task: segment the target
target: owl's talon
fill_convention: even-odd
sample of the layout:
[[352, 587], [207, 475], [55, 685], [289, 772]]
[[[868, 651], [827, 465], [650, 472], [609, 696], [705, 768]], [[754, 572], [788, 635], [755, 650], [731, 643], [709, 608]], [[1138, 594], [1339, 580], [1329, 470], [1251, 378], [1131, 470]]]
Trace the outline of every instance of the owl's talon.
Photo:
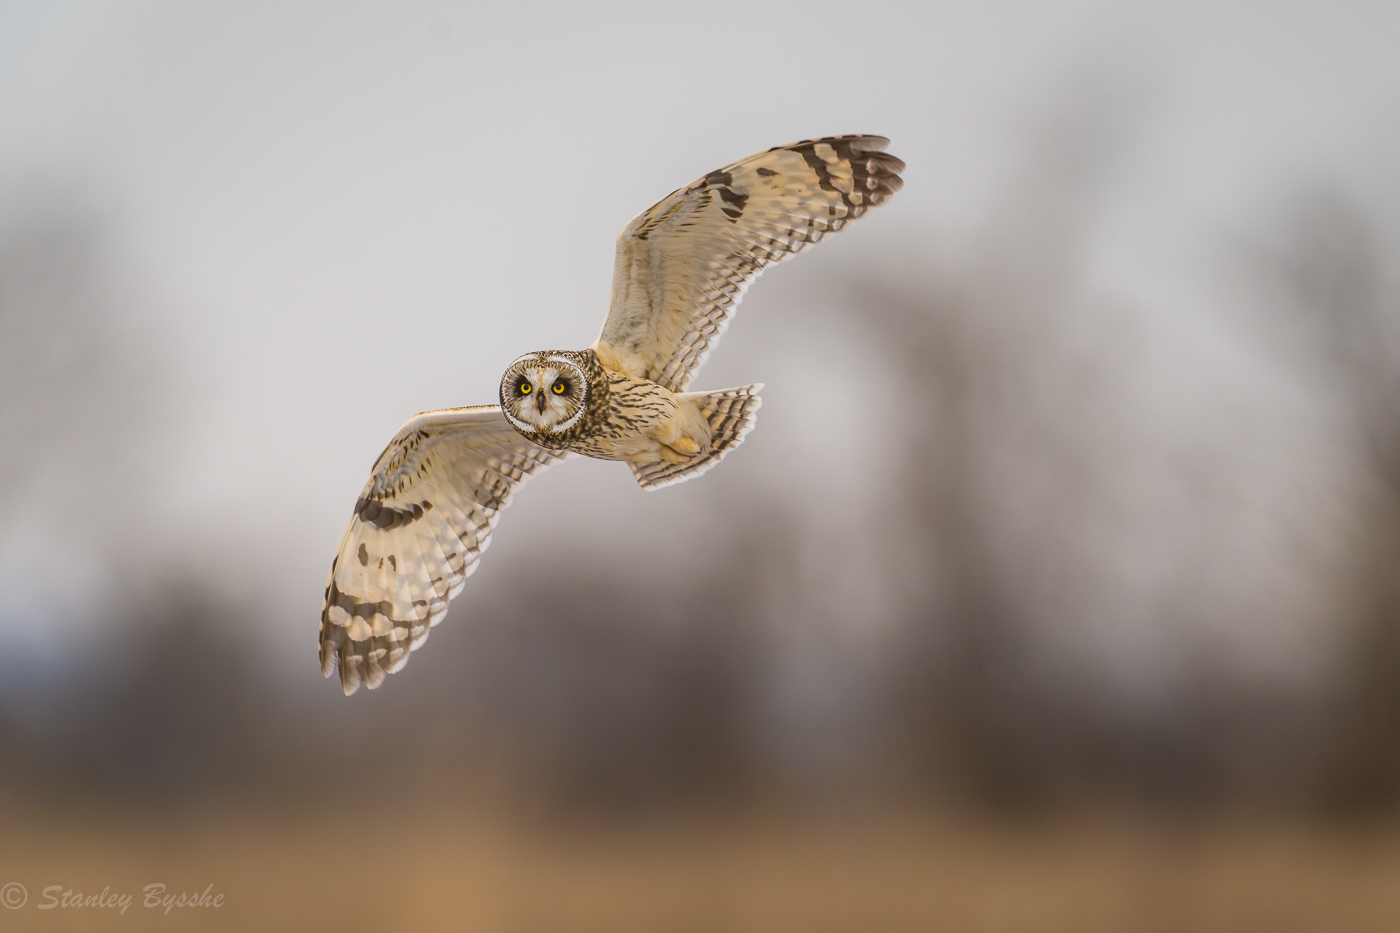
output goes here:
[[669, 463], [676, 464], [683, 464], [688, 462], [694, 457], [680, 452], [667, 445], [660, 445], [659, 449], [662, 459]]
[[670, 449], [688, 458], [692, 458], [702, 452], [701, 445], [692, 437], [683, 435], [667, 445]]

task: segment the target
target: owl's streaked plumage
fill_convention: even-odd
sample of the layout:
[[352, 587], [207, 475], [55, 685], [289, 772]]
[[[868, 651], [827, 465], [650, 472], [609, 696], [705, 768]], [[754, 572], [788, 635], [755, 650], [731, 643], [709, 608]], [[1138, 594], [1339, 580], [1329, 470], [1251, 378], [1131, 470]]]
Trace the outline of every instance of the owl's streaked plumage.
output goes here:
[[542, 351], [521, 356], [508, 367], [501, 381], [499, 405], [430, 411], [408, 421], [378, 458], [342, 537], [328, 580], [321, 621], [320, 660], [325, 677], [337, 672], [347, 696], [364, 683], [374, 689], [421, 645], [476, 567], [501, 511], [527, 477], [572, 453], [627, 462], [642, 488], [655, 489], [701, 475], [739, 445], [754, 423], [761, 384], [711, 392], [685, 391], [718, 339], [748, 285], [766, 266], [797, 254], [889, 198], [901, 185], [903, 162], [884, 152], [884, 137], [857, 135], [808, 140], [755, 154], [682, 187], [631, 221], [619, 235], [610, 309], [597, 342], [583, 351]]

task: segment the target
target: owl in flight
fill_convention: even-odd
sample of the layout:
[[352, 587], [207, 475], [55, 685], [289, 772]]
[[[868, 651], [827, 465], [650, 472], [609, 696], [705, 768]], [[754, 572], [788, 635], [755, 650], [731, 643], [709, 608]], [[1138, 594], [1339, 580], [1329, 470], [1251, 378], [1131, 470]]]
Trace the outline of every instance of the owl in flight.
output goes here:
[[687, 392], [688, 385], [723, 332], [747, 285], [767, 266], [798, 254], [883, 202], [902, 186], [902, 161], [882, 151], [889, 141], [880, 136], [852, 135], [809, 140], [770, 149], [724, 167], [669, 195], [626, 225], [619, 236], [609, 311], [598, 339], [587, 350], [530, 352], [509, 364], [500, 383], [499, 404], [420, 413], [402, 427], [376, 461], [338, 546], [324, 596], [318, 652], [324, 677], [338, 672], [345, 695], [353, 694], [364, 681], [372, 690], [404, 665], [444, 615], [489, 544], [490, 534], [516, 488], [533, 474], [573, 453], [626, 462], [643, 489], [655, 489], [701, 475], [739, 445], [756, 420], [761, 384], [708, 392]]

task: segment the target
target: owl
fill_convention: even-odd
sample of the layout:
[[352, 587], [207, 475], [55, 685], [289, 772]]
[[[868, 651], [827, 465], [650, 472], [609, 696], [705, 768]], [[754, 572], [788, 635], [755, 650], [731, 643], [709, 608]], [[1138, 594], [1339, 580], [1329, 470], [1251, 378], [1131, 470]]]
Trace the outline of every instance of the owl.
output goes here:
[[324, 677], [337, 674], [346, 696], [365, 684], [372, 690], [404, 665], [440, 620], [489, 545], [492, 530], [516, 489], [529, 477], [572, 454], [626, 462], [642, 489], [652, 490], [700, 476], [738, 446], [755, 422], [761, 384], [704, 392], [685, 391], [726, 327], [748, 284], [766, 267], [803, 251], [885, 201], [902, 186], [903, 162], [883, 151], [889, 140], [879, 136], [851, 135], [806, 140], [761, 152], [706, 175], [668, 196], [629, 222], [619, 234], [609, 310], [598, 338], [588, 349], [527, 352], [505, 368], [497, 404], [431, 411], [408, 420], [377, 459], [338, 546], [324, 595], [318, 652]]

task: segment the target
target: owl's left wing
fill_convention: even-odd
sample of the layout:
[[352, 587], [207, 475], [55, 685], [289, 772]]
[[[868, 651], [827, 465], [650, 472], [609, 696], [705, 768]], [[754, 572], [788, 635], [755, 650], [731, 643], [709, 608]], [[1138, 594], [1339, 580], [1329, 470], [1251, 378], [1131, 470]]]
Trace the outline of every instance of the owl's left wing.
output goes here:
[[388, 674], [400, 670], [440, 620], [489, 545], [491, 531], [516, 488], [530, 476], [563, 457], [524, 439], [510, 426], [497, 405], [424, 412], [405, 424], [378, 458], [343, 535], [331, 569], [324, 598], [320, 634], [320, 662], [326, 678], [337, 670], [346, 696], [356, 692], [362, 681], [374, 690]]
[[901, 187], [902, 161], [883, 151], [889, 140], [867, 134], [806, 140], [761, 152], [711, 173], [672, 194], [629, 222], [618, 238], [609, 314], [594, 348], [607, 366], [635, 378], [649, 380], [682, 392], [717, 341], [749, 282], [769, 265], [801, 252], [886, 200]]

